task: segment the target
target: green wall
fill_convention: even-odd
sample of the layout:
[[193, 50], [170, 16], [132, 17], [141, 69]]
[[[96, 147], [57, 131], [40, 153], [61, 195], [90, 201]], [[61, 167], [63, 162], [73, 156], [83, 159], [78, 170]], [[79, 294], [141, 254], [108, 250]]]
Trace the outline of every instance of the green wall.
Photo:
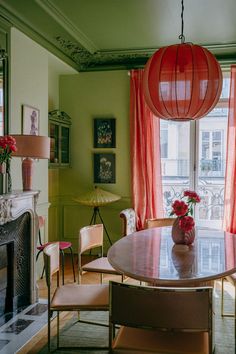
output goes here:
[[[21, 134], [22, 130], [22, 105], [24, 104], [35, 107], [40, 111], [39, 135], [48, 135], [48, 124], [47, 120], [48, 104], [48, 56], [47, 51], [16, 29], [12, 27], [11, 32], [10, 65], [9, 71], [10, 75], [10, 116], [9, 123], [10, 133]], [[34, 164], [33, 189], [40, 190], [38, 208], [43, 205], [47, 210], [48, 206], [48, 164], [47, 160], [40, 160]], [[21, 158], [13, 158], [11, 163], [12, 175], [12, 182], [13, 190], [18, 190], [22, 189], [21, 167]]]
[[[12, 134], [20, 134], [22, 131], [22, 105], [26, 104], [40, 109], [40, 120], [39, 131], [40, 135], [48, 136], [48, 109], [54, 109], [58, 108], [59, 102], [59, 73], [74, 73], [75, 71], [55, 57], [42, 47], [12, 26], [10, 34], [9, 73], [9, 132]], [[48, 184], [48, 160], [39, 160], [34, 162], [33, 189], [40, 191], [39, 198], [37, 204], [37, 214], [45, 216], [45, 226], [42, 232], [42, 240], [46, 242], [50, 236], [48, 233], [48, 209], [49, 205], [48, 201], [51, 191], [51, 185]], [[13, 157], [11, 162], [12, 190], [22, 190], [21, 159]], [[37, 274], [41, 276], [42, 268], [42, 256], [37, 263]]]
[[[49, 174], [50, 182], [52, 186], [50, 198], [51, 204], [50, 212], [51, 228], [55, 230], [53, 238], [61, 237], [72, 241], [76, 250], [78, 232], [79, 228], [89, 224], [92, 214], [92, 208], [81, 205], [74, 201], [74, 197], [85, 193], [94, 189], [93, 176], [93, 152], [113, 152], [116, 156], [116, 184], [96, 184], [100, 188], [122, 196], [121, 200], [101, 208], [101, 214], [107, 227], [109, 234], [113, 241], [121, 237], [121, 221], [118, 214], [122, 209], [131, 206], [130, 191], [130, 174], [129, 109], [129, 77], [127, 71], [108, 71], [106, 72], [80, 73], [75, 75], [60, 76], [60, 91], [59, 95], [60, 109], [68, 113], [72, 117], [71, 151], [72, 164], [70, 169], [51, 170]], [[93, 149], [93, 121], [94, 117], [116, 117], [116, 148], [110, 149]], [[106, 235], [104, 233], [104, 245], [108, 246]], [[59, 185], [59, 195], [56, 189]]]

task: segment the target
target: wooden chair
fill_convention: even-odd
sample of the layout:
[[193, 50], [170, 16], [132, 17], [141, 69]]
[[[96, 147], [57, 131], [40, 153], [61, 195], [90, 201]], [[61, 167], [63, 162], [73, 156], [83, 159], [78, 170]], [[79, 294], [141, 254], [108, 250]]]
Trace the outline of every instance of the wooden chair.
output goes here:
[[[103, 274], [107, 274], [120, 275], [123, 282], [123, 274], [117, 271], [112, 267], [107, 258], [103, 256], [103, 224], [95, 224], [97, 225], [92, 225], [81, 228], [79, 232], [78, 249], [78, 282], [81, 283], [81, 277], [83, 272], [93, 272], [101, 274], [101, 284], [103, 279]], [[87, 251], [100, 247], [100, 252], [101, 256], [87, 263], [82, 265], [82, 254]]]
[[175, 218], [155, 218], [151, 219], [147, 219], [146, 222], [146, 227], [148, 228], [161, 227], [168, 226], [172, 226], [175, 220]]
[[[145, 353], [165, 354], [163, 353], [193, 354], [200, 353], [209, 354], [213, 352], [212, 335], [212, 324], [213, 320], [212, 301], [212, 296], [213, 288], [209, 287], [193, 288], [166, 288], [144, 287], [120, 283], [110, 282], [110, 298], [109, 343], [110, 353], [129, 353], [136, 354]], [[118, 332], [115, 329], [115, 325], [120, 325]]]
[[120, 218], [122, 219], [123, 223], [122, 232], [122, 236], [125, 236], [132, 233], [136, 231], [136, 215], [135, 210], [131, 208], [129, 208], [122, 210], [120, 213]]
[[[57, 346], [59, 349], [59, 312], [64, 311], [103, 311], [108, 310], [109, 298], [109, 286], [104, 284], [90, 285], [67, 284], [65, 285], [59, 286], [59, 271], [60, 267], [59, 260], [59, 243], [51, 243], [43, 249], [46, 279], [48, 290], [48, 348], [50, 353], [51, 345], [51, 319], [53, 311], [57, 311]], [[57, 274], [57, 279], [56, 288], [51, 297], [52, 278], [53, 274]], [[86, 321], [79, 321], [87, 323]]]
[[[76, 280], [75, 274], [74, 259], [72, 245], [72, 243], [67, 241], [59, 241], [59, 246], [61, 258], [62, 274], [62, 282], [64, 285], [64, 252], [65, 250], [69, 250], [70, 251], [72, 267], [74, 279], [74, 283]], [[37, 246], [37, 249], [38, 251], [36, 255], [36, 262], [41, 252], [43, 252], [44, 248], [53, 242], [43, 243], [42, 244], [41, 233], [41, 228], [44, 227], [45, 223], [45, 219], [43, 216], [39, 216], [38, 218], [39, 226], [39, 231], [38, 235], [39, 241], [39, 246]], [[44, 271], [44, 267], [43, 269], [41, 279], [43, 278]]]
[[[221, 315], [223, 317], [234, 317], [235, 319], [235, 332], [236, 330], [236, 273], [233, 274], [221, 279]], [[235, 291], [234, 298], [235, 301], [234, 306], [234, 313], [225, 313], [224, 310], [224, 281], [226, 280], [230, 282], [230, 283], [234, 285], [234, 293]], [[234, 347], [236, 348], [236, 346]], [[236, 351], [236, 349], [234, 350]]]

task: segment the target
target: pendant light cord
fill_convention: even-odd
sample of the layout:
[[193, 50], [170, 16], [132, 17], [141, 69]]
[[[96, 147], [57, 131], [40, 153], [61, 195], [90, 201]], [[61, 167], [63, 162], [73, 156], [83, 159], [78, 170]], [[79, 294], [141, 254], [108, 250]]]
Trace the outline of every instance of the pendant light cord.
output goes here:
[[181, 8], [182, 6], [181, 11], [181, 34], [179, 36], [180, 41], [181, 39], [181, 43], [185, 43], [185, 37], [183, 33], [184, 31], [184, 22], [183, 18], [184, 8], [184, 0], [181, 0]]

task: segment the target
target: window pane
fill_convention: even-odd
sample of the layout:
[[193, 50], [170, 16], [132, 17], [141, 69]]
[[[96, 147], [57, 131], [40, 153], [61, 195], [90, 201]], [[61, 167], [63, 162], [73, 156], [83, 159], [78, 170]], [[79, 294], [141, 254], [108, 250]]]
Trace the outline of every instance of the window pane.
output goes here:
[[174, 122], [160, 119], [161, 151], [161, 155], [162, 177], [163, 185], [164, 203], [165, 213], [168, 217], [171, 207], [172, 201], [180, 197], [181, 194], [184, 189], [189, 189], [189, 185], [190, 181], [189, 176], [189, 170], [190, 148], [189, 144], [190, 138], [190, 122]]
[[206, 117], [199, 121], [199, 152], [198, 173], [197, 190], [201, 197], [201, 203], [197, 207], [196, 213], [197, 223], [203, 225], [210, 221], [215, 222], [214, 226], [220, 227], [221, 221], [223, 217], [224, 193], [225, 162], [226, 158], [227, 125], [227, 109], [222, 109], [220, 110], [216, 108]]

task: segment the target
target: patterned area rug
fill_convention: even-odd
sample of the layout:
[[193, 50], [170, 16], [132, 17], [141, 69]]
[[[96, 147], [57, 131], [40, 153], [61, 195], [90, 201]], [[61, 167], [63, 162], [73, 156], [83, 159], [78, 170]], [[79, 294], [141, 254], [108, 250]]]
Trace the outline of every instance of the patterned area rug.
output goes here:
[[[61, 339], [60, 345], [63, 346], [77, 347], [88, 346], [102, 346], [100, 347], [108, 346], [108, 327], [95, 326], [82, 323], [78, 323], [72, 326], [72, 323], [76, 321], [76, 314], [64, 328], [61, 333], [60, 339]], [[234, 318], [221, 318], [220, 313], [220, 284], [218, 281], [216, 285], [215, 298], [215, 354], [234, 354]], [[54, 337], [52, 340], [52, 345], [53, 353], [72, 353], [87, 354], [92, 352], [95, 354], [108, 354], [108, 350], [101, 349], [95, 350], [78, 349], [78, 348], [56, 350], [56, 342]], [[226, 284], [225, 289], [225, 312], [234, 312], [234, 289], [230, 284]], [[85, 312], [80, 314], [82, 319], [90, 320], [108, 323], [108, 313], [104, 312]], [[38, 354], [44, 354], [48, 353], [46, 346]]]

